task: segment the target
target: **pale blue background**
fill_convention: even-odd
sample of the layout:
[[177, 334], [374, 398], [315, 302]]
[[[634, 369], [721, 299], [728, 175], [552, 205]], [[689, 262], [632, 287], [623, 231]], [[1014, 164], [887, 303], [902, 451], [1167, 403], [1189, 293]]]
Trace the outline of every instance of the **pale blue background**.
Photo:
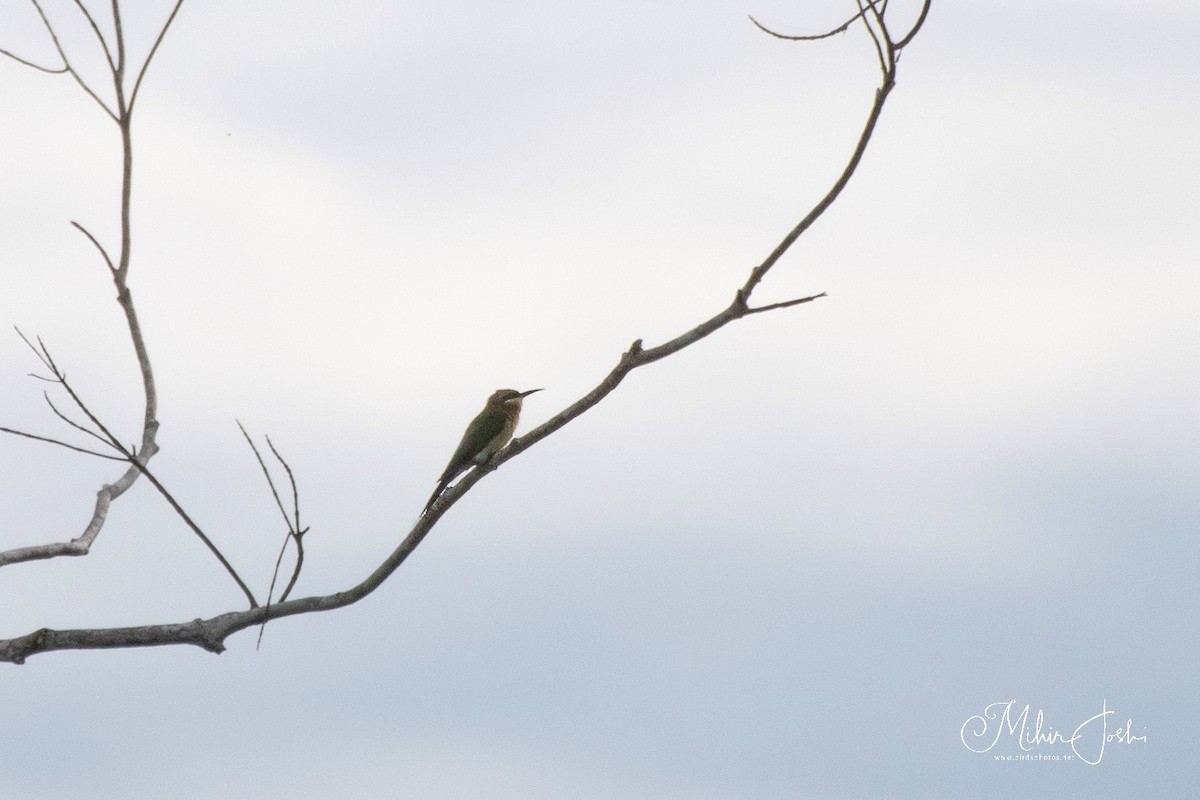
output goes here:
[[[676, 357], [633, 374], [606, 403], [480, 483], [377, 594], [340, 612], [273, 623], [256, 653], [253, 632], [236, 635], [220, 658], [192, 649], [47, 654], [0, 670], [0, 785], [19, 798], [731, 798], [1186, 797], [1197, 787], [1200, 470], [1198, 278], [1200, 13], [1191, 2], [940, 2], [909, 52], [873, 145], [849, 190], [761, 287], [763, 303], [827, 290], [827, 300], [743, 321]], [[466, 422], [495, 387], [548, 387], [529, 401], [522, 430], [549, 417], [596, 383], [635, 337], [655, 345], [713, 313], [834, 179], [862, 124], [876, 76], [872, 47], [859, 31], [816, 45], [787, 45], [756, 32], [745, 15], [797, 32], [839, 21], [852, 3], [430, 3], [185, 3], [139, 99], [133, 285], [162, 388], [159, 472], [262, 594], [282, 532], [233, 418], [274, 439], [298, 472], [310, 536], [301, 593], [327, 593], [357, 583], [407, 532]], [[40, 74], [0, 60], [0, 322], [43, 336], [85, 396], [131, 441], [138, 433], [137, 378], [107, 275], [71, 219], [115, 242], [116, 131], [68, 78]], [[180, 621], [239, 608], [240, 594], [146, 484], [119, 501], [90, 557], [7, 567], [0, 582], [0, 637], [38, 629]], [[0, 548], [77, 536], [112, 465], [8, 438], [0, 442]], [[1106, 705], [1148, 741], [1107, 750], [1102, 763], [998, 763], [959, 742], [960, 726], [990, 703], [1013, 699], [1065, 734]], [[0, 336], [3, 425], [57, 433], [30, 373], [37, 365], [15, 335]], [[49, 61], [53, 54], [30, 5], [0, 2], [0, 47]], [[127, 9], [131, 54], [144, 54], [169, 5], [145, 2]], [[63, 5], [50, 6], [70, 47], [91, 48]]]

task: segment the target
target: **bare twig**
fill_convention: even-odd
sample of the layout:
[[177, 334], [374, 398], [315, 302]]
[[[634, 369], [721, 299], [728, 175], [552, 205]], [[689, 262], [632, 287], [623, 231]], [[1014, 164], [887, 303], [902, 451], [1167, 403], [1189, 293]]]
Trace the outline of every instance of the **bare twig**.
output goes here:
[[88, 238], [100, 253], [109, 268], [110, 272], [115, 273], [116, 269], [106, 250], [92, 234], [78, 222], [72, 221], [71, 224]]
[[279, 453], [268, 436], [266, 436], [266, 441], [273, 454], [283, 467], [288, 477], [292, 492], [292, 496], [294, 517], [293, 524], [289, 526], [294, 536], [297, 535], [301, 530], [298, 490], [294, 474], [288, 463]]
[[285, 554], [288, 542], [292, 540], [290, 533], [285, 537], [275, 563], [264, 607], [264, 617], [260, 626], [256, 642], [256, 650], [260, 648], [266, 626], [270, 618], [270, 612], [273, 601], [274, 591], [282, 561]]
[[[246, 596], [252, 608], [258, 604], [253, 594], [218, 548], [184, 509], [172, 494], [150, 471], [147, 465], [149, 458], [145, 451], [140, 454], [129, 448], [97, 417], [72, 386], [43, 341], [39, 337], [37, 348], [21, 333], [21, 336], [51, 373], [55, 382], [59, 384], [99, 433], [92, 431], [70, 419], [56, 408], [47, 395], [46, 399], [57, 416], [69, 425], [94, 437], [117, 452], [121, 459], [131, 464], [131, 468], [144, 475], [159, 492], [183, 521], [212, 553], [226, 570]], [[4, 428], [0, 430], [34, 439], [40, 439], [94, 455], [101, 455], [61, 442]], [[0, 565], [11, 563], [0, 559]]]
[[297, 551], [297, 557], [290, 579], [278, 602], [285, 601], [295, 584], [302, 569], [304, 560], [303, 541], [302, 537], [308, 528], [301, 528], [299, 507], [298, 490], [293, 471], [275, 447], [268, 436], [266, 440], [271, 452], [283, 467], [289, 479], [292, 491], [293, 518], [289, 518], [268, 468], [257, 447], [241, 423], [237, 421], [238, 426], [252, 450], [267, 481], [272, 495], [288, 529], [276, 561], [266, 600], [266, 616], [263, 620], [258, 637], [258, 645], [261, 645], [262, 636], [269, 616], [279, 571], [289, 541], [294, 540]]
[[748, 307], [745, 312], [746, 315], [760, 313], [790, 307], [801, 304], [810, 302], [828, 295], [824, 292], [816, 295], [780, 302], [758, 307]]
[[815, 41], [825, 39], [847, 31], [851, 25], [864, 14], [861, 9], [860, 12], [833, 29], [819, 34], [803, 35], [791, 35], [781, 33], [762, 24], [754, 16], [749, 16], [750, 21], [763, 32], [775, 38], [792, 41]]
[[25, 66], [50, 74], [62, 74], [68, 72], [69, 68], [66, 66], [55, 68], [46, 67], [20, 57], [9, 51], [4, 49], [0, 49], [0, 56], [5, 56]]
[[153, 473], [149, 471], [139, 456], [127, 451], [122, 447], [122, 451], [127, 453], [127, 458], [136, 467], [159, 492], [180, 518], [212, 553], [245, 595], [251, 608], [257, 607], [258, 603], [254, 595], [222, 553]]
[[278, 508], [288, 528], [290, 534], [293, 530], [291, 523], [270, 473], [258, 449], [240, 421], [235, 421], [248, 444], [251, 448], [268, 483], [270, 490]]
[[132, 113], [143, 79], [149, 66], [166, 34], [182, 5], [183, 0], [177, 0], [167, 20], [162, 27], [136, 78], [129, 100], [128, 112]]
[[124, 457], [102, 453], [77, 446], [59, 440], [5, 427], [0, 427], [0, 432], [6, 433], [34, 440], [61, 446], [68, 449], [85, 454], [94, 456], [105, 459], [119, 461], [127, 461]]
[[75, 0], [75, 4], [87, 20], [102, 48], [111, 71], [116, 70], [117, 66], [110, 51], [107, 40], [102, 33], [93, 17], [81, 0]]
[[[19, 336], [45, 367], [51, 371], [53, 377], [48, 377], [31, 374], [30, 377], [62, 386], [65, 382], [65, 375], [59, 371], [44, 343], [39, 336], [37, 347], [17, 327], [15, 329]], [[4, 427], [0, 431], [23, 437], [59, 445], [79, 452], [113, 460], [126, 460], [123, 455], [114, 456], [100, 453], [63, 442], [59, 440]], [[66, 424], [96, 439], [105, 445], [111, 447], [110, 442], [102, 436], [71, 419], [55, 405], [47, 392], [43, 392], [43, 398], [53, 413]]]
[[885, 80], [894, 75], [895, 63], [895, 53], [881, 8], [886, 8], [886, 0], [878, 5], [875, 0], [856, 0], [863, 13], [863, 23], [875, 47], [881, 71], [884, 75]]
[[[54, 45], [63, 62], [64, 68], [60, 71], [69, 73], [84, 90], [114, 121], [118, 121], [118, 116], [91, 88], [75, 70], [71, 65], [69, 60], [59, 41], [56, 33], [43, 10], [38, 0], [31, 0], [41, 18], [44, 25], [51, 37]], [[52, 70], [42, 70], [48, 72]]]
[[280, 596], [280, 602], [285, 601], [290, 594], [295, 585], [303, 566], [304, 560], [303, 537], [309, 529], [301, 525], [298, 489], [294, 474], [289, 464], [279, 453], [267, 435], [266, 440], [269, 447], [286, 472], [292, 491], [293, 512], [294, 516], [293, 522], [289, 527], [291, 535], [295, 542], [297, 553], [296, 561], [289, 582]]
[[[26, 345], [47, 368], [51, 368], [51, 364], [42, 353], [39, 347], [35, 347], [28, 337], [18, 327], [14, 325], [14, 330]], [[42, 345], [41, 338], [37, 336], [39, 345]], [[48, 380], [55, 380], [53, 379], [45, 379]]]
[[279, 602], [286, 601], [295, 585], [302, 570], [304, 562], [303, 536], [308, 532], [308, 528], [299, 529], [293, 534], [292, 538], [295, 544], [297, 552], [296, 560], [291, 577], [280, 596]]
[[43, 395], [45, 401], [55, 415], [66, 424], [98, 440], [103, 444], [111, 446], [109, 442], [102, 436], [69, 418], [53, 404], [48, 392], [44, 392]]
[[917, 19], [907, 33], [894, 43], [894, 49], [898, 51], [904, 48], [918, 33], [926, 21], [931, 5], [931, 0], [925, 0], [922, 5]]

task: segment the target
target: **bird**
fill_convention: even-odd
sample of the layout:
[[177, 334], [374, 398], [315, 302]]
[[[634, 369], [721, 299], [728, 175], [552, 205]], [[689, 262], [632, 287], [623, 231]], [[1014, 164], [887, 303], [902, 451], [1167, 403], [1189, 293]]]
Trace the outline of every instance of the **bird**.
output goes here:
[[457, 476], [474, 466], [484, 464], [510, 441], [518, 422], [523, 400], [527, 396], [543, 389], [535, 389], [521, 392], [511, 389], [498, 389], [490, 395], [483, 410], [471, 421], [446, 468], [439, 478], [437, 486], [422, 512], [422, 516], [428, 513], [440, 495]]

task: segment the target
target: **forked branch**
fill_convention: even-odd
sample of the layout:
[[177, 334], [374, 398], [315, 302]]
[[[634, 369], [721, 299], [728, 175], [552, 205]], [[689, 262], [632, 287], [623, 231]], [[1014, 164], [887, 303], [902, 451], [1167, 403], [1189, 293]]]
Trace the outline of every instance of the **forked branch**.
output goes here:
[[[291, 585], [278, 603], [191, 622], [110, 629], [76, 630], [40, 630], [12, 640], [0, 640], [0, 660], [22, 663], [29, 655], [53, 650], [115, 648], [180, 644], [191, 644], [215, 653], [223, 651], [227, 637], [236, 632], [272, 619], [336, 609], [357, 602], [380, 586], [409, 556], [441, 518], [465, 494], [492, 471], [576, 419], [611, 393], [632, 370], [670, 356], [746, 316], [797, 306], [824, 297], [823, 293], [751, 307], [750, 298], [768, 273], [806, 230], [833, 204], [855, 172], [874, 133], [877, 122], [894, 83], [898, 52], [911, 41], [926, 18], [931, 0], [924, 1], [918, 18], [902, 38], [894, 39], [886, 22], [888, 7], [886, 0], [856, 0], [860, 11], [842, 27], [818, 37], [787, 37], [767, 31], [782, 38], [808, 40], [827, 37], [860, 21], [876, 48], [882, 74], [866, 122], [845, 166], [828, 191], [751, 273], [736, 291], [733, 300], [714, 315], [662, 344], [647, 348], [637, 339], [602, 380], [584, 396], [495, 455], [490, 461], [473, 469], [449, 489], [429, 512], [420, 517], [400, 544], [369, 576], [343, 592], [297, 599], [285, 599]], [[260, 454], [254, 448], [288, 528], [298, 547], [302, 535], [293, 479], [294, 517], [289, 517]]]
[[[257, 605], [254, 595], [222, 553], [170, 492], [147, 467], [148, 458], [127, 447], [89, 407], [72, 386], [40, 337], [36, 346], [18, 331], [22, 338], [50, 373], [50, 377], [44, 379], [59, 385], [92, 427], [74, 421], [54, 405], [46, 393], [46, 400], [54, 414], [67, 425], [95, 439], [117, 455], [109, 455], [83, 448], [58, 440], [8, 428], [0, 428], [2, 432], [59, 445], [82, 453], [124, 461], [145, 476], [183, 521], [219, 561], [248, 599], [251, 608]], [[0, 553], [1, 560], [8, 554]], [[76, 554], [66, 550], [63, 554]], [[0, 560], [0, 564], [11, 563]]]
[[[50, 73], [68, 73], [119, 127], [122, 146], [122, 184], [119, 197], [121, 242], [115, 261], [90, 231], [78, 222], [70, 223], [86, 236], [102, 257], [115, 285], [118, 303], [122, 310], [141, 376], [143, 393], [142, 429], [136, 460], [132, 459], [132, 449], [117, 453], [116, 458], [130, 462], [130, 466], [115, 482], [107, 483], [99, 490], [92, 516], [80, 535], [69, 541], [11, 549], [0, 553], [0, 567], [25, 561], [66, 556], [86, 555], [103, 527], [110, 504], [128, 490], [143, 473], [150, 460], [157, 452], [157, 394], [152, 366], [127, 279], [131, 257], [130, 214], [132, 194], [132, 103], [150, 62], [179, 11], [182, 0], [177, 1], [170, 15], [159, 31], [150, 53], [140, 68], [128, 104], [125, 99], [125, 44], [118, 1], [112, 1], [115, 50], [82, 0], [75, 0], [75, 6], [87, 21], [101, 48], [115, 88], [115, 104], [107, 103], [76, 70], [39, 0], [31, 0], [62, 62], [62, 68], [45, 67], [5, 51], [0, 52], [20, 63]], [[7, 428], [0, 428], [4, 432], [58, 445], [89, 454], [109, 458], [115, 457], [75, 446], [52, 437], [41, 437]], [[70, 392], [70, 387], [63, 381], [63, 388]]]
[[[285, 589], [280, 595], [279, 602], [286, 600], [299, 577], [304, 561], [303, 537], [309, 529], [300, 526], [299, 494], [293, 471], [285, 459], [281, 456], [268, 436], [266, 440], [269, 449], [286, 472], [292, 491], [292, 503], [293, 513], [290, 517], [284, 506], [272, 476], [258, 448], [239, 420], [238, 426], [256, 458], [287, 529], [287, 533], [285, 537], [276, 561], [266, 600], [266, 613], [269, 615], [280, 568], [289, 541], [293, 541], [297, 552], [292, 574]], [[264, 618], [258, 639], [260, 645], [267, 618]]]

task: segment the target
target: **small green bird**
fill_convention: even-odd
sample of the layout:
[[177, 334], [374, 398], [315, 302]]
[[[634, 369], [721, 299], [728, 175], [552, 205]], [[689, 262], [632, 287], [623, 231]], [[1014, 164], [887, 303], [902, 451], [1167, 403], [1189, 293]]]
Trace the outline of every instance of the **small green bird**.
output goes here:
[[518, 423], [523, 398], [542, 389], [537, 389], [520, 392], [510, 389], [498, 389], [488, 399], [484, 408], [470, 423], [446, 468], [439, 479], [437, 487], [422, 512], [422, 516], [428, 513], [440, 495], [457, 476], [474, 466], [483, 464], [508, 443]]

